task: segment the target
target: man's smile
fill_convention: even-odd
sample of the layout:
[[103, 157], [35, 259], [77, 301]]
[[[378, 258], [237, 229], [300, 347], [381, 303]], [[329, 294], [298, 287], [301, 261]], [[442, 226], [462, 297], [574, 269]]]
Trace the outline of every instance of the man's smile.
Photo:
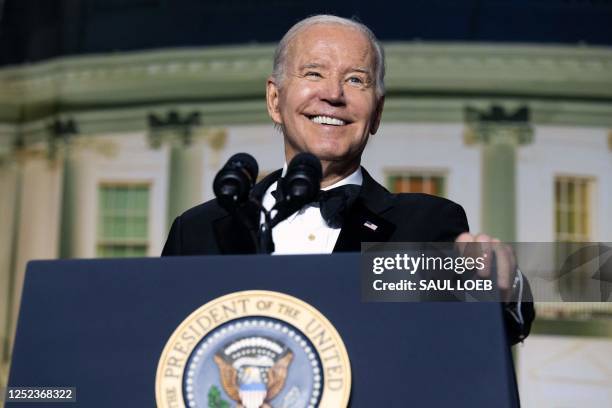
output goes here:
[[333, 116], [323, 115], [306, 115], [312, 122], [323, 125], [342, 126], [346, 125], [351, 122], [349, 122], [346, 120], [338, 118]]

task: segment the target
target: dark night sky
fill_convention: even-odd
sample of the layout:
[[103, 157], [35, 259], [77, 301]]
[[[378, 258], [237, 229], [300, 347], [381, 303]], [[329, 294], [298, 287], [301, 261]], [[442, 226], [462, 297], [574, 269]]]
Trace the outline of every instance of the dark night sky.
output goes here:
[[331, 13], [347, 17], [355, 16], [372, 28], [381, 40], [405, 40], [483, 42], [546, 43], [612, 45], [612, 0], [462, 0], [364, 1], [244, 0], [0, 0], [3, 7], [0, 23], [0, 66], [67, 55], [184, 46], [276, 42], [293, 23], [306, 16], [319, 13]]

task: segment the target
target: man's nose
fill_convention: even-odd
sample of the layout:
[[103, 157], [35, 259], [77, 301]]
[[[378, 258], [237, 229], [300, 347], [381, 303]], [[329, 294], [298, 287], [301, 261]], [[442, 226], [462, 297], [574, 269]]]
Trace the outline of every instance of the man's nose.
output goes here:
[[326, 81], [322, 90], [321, 91], [321, 99], [327, 102], [332, 105], [345, 105], [345, 96], [344, 92], [343, 81], [338, 79], [331, 79], [331, 78]]

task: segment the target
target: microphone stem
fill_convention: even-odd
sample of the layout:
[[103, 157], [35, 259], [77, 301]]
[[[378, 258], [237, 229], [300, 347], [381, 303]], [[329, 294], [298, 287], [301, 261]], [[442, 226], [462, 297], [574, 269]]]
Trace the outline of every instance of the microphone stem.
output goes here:
[[257, 200], [251, 196], [250, 201], [256, 205], [259, 210], [263, 212], [264, 216], [264, 221], [260, 225], [258, 231], [258, 236], [256, 241], [257, 253], [264, 254], [270, 254], [275, 251], [275, 247], [272, 235], [271, 219], [270, 212]]

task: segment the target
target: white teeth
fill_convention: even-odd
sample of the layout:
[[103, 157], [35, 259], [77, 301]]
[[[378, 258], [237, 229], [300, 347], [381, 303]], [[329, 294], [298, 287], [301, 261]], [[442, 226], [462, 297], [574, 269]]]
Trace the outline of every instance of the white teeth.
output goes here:
[[312, 121], [319, 124], [323, 124], [341, 126], [346, 124], [344, 121], [339, 119], [327, 116], [316, 116], [310, 119], [312, 120]]

